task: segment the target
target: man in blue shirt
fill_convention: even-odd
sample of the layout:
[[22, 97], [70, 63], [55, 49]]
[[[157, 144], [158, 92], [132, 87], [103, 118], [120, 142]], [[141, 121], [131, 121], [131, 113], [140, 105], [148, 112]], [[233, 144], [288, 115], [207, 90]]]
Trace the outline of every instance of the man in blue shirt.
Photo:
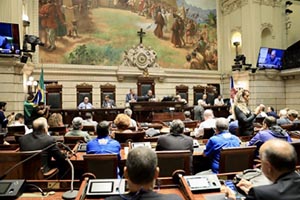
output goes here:
[[276, 54], [276, 50], [272, 50], [271, 52], [267, 57], [265, 61], [265, 64], [276, 65], [274, 66], [279, 66], [281, 61], [279, 56], [278, 58]]
[[204, 151], [204, 156], [206, 156], [210, 157], [212, 161], [212, 165], [211, 168], [213, 173], [218, 173], [219, 168], [220, 154], [221, 149], [228, 147], [239, 147], [240, 145], [240, 139], [236, 136], [228, 132], [228, 120], [224, 118], [217, 118], [216, 121], [216, 135], [211, 137], [206, 145], [206, 149]]
[[82, 102], [78, 105], [78, 109], [94, 109], [95, 107], [89, 102], [89, 98], [88, 97], [84, 97], [84, 101]]
[[97, 126], [97, 133], [98, 137], [95, 139], [94, 139], [87, 143], [87, 147], [86, 152], [88, 154], [118, 154], [118, 158], [120, 159], [120, 152], [121, 146], [119, 142], [115, 140], [110, 138], [109, 133], [109, 122], [105, 121], [101, 121]]

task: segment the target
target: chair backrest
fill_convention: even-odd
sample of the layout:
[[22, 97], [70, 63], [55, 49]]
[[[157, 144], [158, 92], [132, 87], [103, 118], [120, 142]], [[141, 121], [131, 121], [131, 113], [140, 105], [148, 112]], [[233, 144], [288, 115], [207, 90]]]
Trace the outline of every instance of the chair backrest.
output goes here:
[[143, 142], [145, 137], [145, 132], [143, 131], [137, 131], [135, 132], [130, 133], [126, 133], [116, 132], [115, 135], [115, 140], [119, 141], [119, 143], [136, 142]]
[[7, 145], [3, 144], [0, 144], [0, 151], [4, 151], [11, 150], [9, 151], [13, 150], [17, 150], [19, 148], [19, 144], [11, 144]]
[[19, 125], [21, 126], [8, 126], [7, 129], [7, 136], [23, 135], [25, 134], [25, 126], [23, 125]]
[[73, 144], [85, 142], [84, 137], [80, 136], [64, 136], [64, 143], [67, 144]]
[[294, 147], [297, 154], [297, 165], [300, 165], [300, 142], [291, 142], [291, 145]]
[[91, 132], [95, 133], [96, 129], [95, 126], [91, 125], [83, 125], [82, 131]]
[[189, 128], [193, 130], [197, 127], [198, 121], [184, 121], [185, 128]]
[[191, 164], [190, 160], [191, 152], [188, 150], [180, 150], [176, 151], [156, 151], [157, 156], [158, 160], [158, 165], [160, 169], [159, 177], [171, 177], [174, 171], [180, 169], [181, 169], [185, 171], [187, 175], [191, 174]]
[[221, 150], [220, 155], [219, 169], [219, 173], [236, 172], [246, 170], [244, 169], [249, 169], [253, 168], [256, 146], [249, 146], [247, 147], [235, 147], [225, 148]]
[[[15, 166], [19, 163], [23, 161], [30, 156], [31, 156], [36, 153], [38, 154], [13, 169], [9, 172], [8, 172], [6, 177], [4, 178], [7, 179], [20, 179], [35, 180], [42, 179], [43, 177], [41, 169], [42, 164], [41, 163], [41, 156], [40, 151], [21, 152], [5, 151], [0, 151], [0, 175], [4, 175], [7, 171]], [[30, 170], [30, 173], [28, 173], [28, 170]]]
[[56, 127], [49, 127], [48, 131], [51, 132], [52, 135], [56, 135], [54, 134], [58, 133], [58, 135], [65, 135], [67, 131], [66, 127], [64, 126], [58, 126]]
[[83, 157], [85, 165], [85, 172], [93, 173], [98, 179], [111, 178], [116, 178], [118, 177], [117, 173], [118, 163], [118, 158], [117, 154], [85, 154], [87, 155], [83, 155]]
[[214, 135], [215, 133], [214, 129], [212, 128], [204, 128], [204, 134], [202, 138], [204, 139], [208, 139]]

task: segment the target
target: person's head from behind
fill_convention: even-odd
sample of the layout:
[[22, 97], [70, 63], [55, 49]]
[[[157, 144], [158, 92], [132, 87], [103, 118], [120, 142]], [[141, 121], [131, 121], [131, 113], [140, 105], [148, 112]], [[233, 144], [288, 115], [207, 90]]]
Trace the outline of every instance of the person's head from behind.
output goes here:
[[81, 130], [83, 127], [82, 122], [83, 124], [83, 119], [80, 117], [77, 117], [73, 118], [72, 122], [73, 130]]
[[228, 119], [221, 117], [222, 118], [217, 118], [216, 121], [216, 125], [215, 123], [216, 127], [216, 131], [218, 132], [227, 131], [228, 129], [229, 123]]
[[91, 113], [89, 112], [88, 111], [85, 115], [85, 119], [91, 119], [91, 121], [93, 117]]
[[42, 133], [46, 133], [47, 135], [48, 131], [48, 126], [46, 118], [42, 117], [40, 117], [33, 121], [33, 131], [35, 132]]
[[89, 98], [88, 97], [84, 97], [84, 102], [86, 105], [89, 101]]
[[110, 123], [107, 121], [101, 121], [97, 126], [96, 130], [97, 132], [98, 137], [105, 137], [109, 135], [109, 131]]
[[210, 109], [206, 109], [203, 114], [204, 118], [204, 120], [206, 120], [214, 118], [214, 115], [212, 110]]
[[114, 121], [114, 123], [119, 130], [125, 130], [129, 128], [131, 123], [131, 118], [125, 114], [121, 114], [123, 113], [119, 114], [118, 114]]
[[279, 117], [282, 118], [288, 117], [287, 116], [287, 110], [285, 109], [283, 109], [279, 111]]
[[21, 113], [17, 113], [15, 116], [15, 121], [17, 121], [21, 124], [24, 124], [24, 115]]
[[4, 102], [0, 102], [0, 110], [6, 111], [6, 104], [8, 103]]
[[138, 147], [129, 151], [126, 162], [126, 165], [124, 169], [124, 174], [125, 178], [127, 178], [129, 182], [129, 189], [132, 184], [140, 186], [140, 188], [144, 187], [142, 188], [146, 189], [148, 185], [148, 187], [152, 188], [154, 180], [158, 177], [159, 172], [157, 157], [156, 153], [154, 151], [147, 147]]
[[290, 121], [294, 121], [297, 120], [298, 116], [298, 111], [292, 109], [288, 111], [287, 114], [288, 117]]
[[276, 111], [275, 110], [273, 107], [269, 106], [268, 108], [267, 106], [267, 111], [268, 113]]
[[277, 180], [277, 178], [283, 174], [290, 172], [295, 171], [295, 169], [297, 161], [297, 154], [293, 146], [287, 142], [283, 140], [279, 139], [273, 139], [265, 142], [261, 147], [259, 151], [261, 161], [262, 171], [267, 178], [273, 182]]
[[189, 111], [185, 111], [184, 114], [185, 118], [191, 118], [191, 112]]
[[130, 108], [126, 108], [124, 111], [124, 115], [125, 114], [130, 117], [132, 116], [132, 110]]
[[181, 120], [177, 119], [175, 120], [173, 120], [170, 125], [170, 132], [172, 133], [179, 134], [183, 133], [185, 127], [183, 122]]
[[264, 128], [269, 128], [273, 126], [277, 125], [277, 123], [276, 119], [272, 116], [268, 116], [264, 118], [266, 119], [263, 120], [263, 124]]
[[65, 125], [63, 123], [63, 119], [61, 114], [59, 113], [53, 113], [48, 119], [48, 125], [51, 127], [57, 127]]

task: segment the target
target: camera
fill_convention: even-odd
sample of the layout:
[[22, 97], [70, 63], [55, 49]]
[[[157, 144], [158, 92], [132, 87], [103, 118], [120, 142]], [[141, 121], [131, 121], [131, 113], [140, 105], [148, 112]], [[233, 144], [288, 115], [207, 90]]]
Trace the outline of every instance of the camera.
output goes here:
[[[32, 35], [25, 35], [23, 43], [23, 50], [21, 51], [26, 52], [35, 52], [35, 49], [36, 45], [43, 46], [44, 46], [44, 43], [42, 43], [39, 37]], [[31, 47], [29, 50], [27, 44], [30, 44], [31, 46]]]

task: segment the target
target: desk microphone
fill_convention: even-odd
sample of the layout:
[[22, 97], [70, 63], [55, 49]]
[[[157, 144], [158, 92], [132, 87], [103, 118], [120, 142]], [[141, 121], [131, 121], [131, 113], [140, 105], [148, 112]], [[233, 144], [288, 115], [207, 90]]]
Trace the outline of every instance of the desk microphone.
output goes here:
[[184, 180], [183, 175], [185, 175], [185, 171], [183, 170], [175, 170], [172, 175], [173, 181], [179, 185], [179, 189], [180, 189], [185, 198], [185, 199], [190, 200], [194, 200], [193, 194], [192, 193], [187, 184], [185, 178]]

